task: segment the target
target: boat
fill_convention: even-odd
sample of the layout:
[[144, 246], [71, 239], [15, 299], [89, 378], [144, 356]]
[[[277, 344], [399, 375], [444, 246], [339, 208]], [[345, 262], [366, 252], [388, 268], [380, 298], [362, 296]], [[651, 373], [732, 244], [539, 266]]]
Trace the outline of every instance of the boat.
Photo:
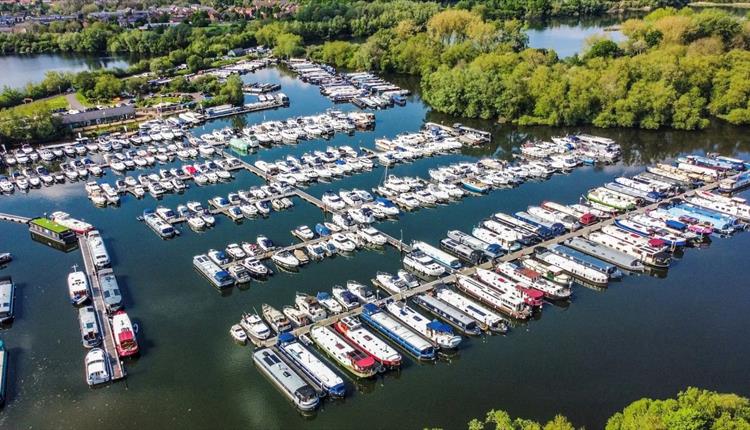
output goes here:
[[299, 248], [292, 251], [293, 256], [298, 260], [300, 265], [304, 265], [309, 263], [310, 259], [304, 250], [304, 249]]
[[83, 272], [77, 270], [77, 266], [73, 266], [73, 271], [68, 276], [68, 287], [70, 300], [73, 305], [80, 305], [86, 302], [90, 297], [87, 275]]
[[606, 206], [611, 207], [619, 211], [627, 211], [634, 210], [637, 206], [637, 199], [602, 187], [601, 187], [590, 190], [586, 196], [587, 200]]
[[292, 234], [298, 238], [303, 241], [310, 240], [315, 238], [315, 233], [306, 225], [301, 225], [292, 230]]
[[408, 269], [428, 277], [438, 277], [444, 274], [446, 270], [445, 267], [435, 262], [433, 258], [425, 254], [424, 252], [417, 250], [407, 254], [404, 256], [403, 261], [404, 266]]
[[243, 345], [246, 344], [248, 337], [246, 333], [240, 324], [235, 324], [230, 327], [229, 333], [231, 337], [237, 342]]
[[722, 179], [719, 182], [718, 188], [719, 192], [726, 193], [731, 193], [739, 191], [749, 186], [750, 186], [750, 172], [744, 172], [740, 174], [735, 176]]
[[292, 324], [297, 327], [301, 327], [309, 325], [311, 323], [308, 317], [302, 312], [296, 308], [292, 306], [284, 306], [282, 310], [283, 314], [287, 317]]
[[444, 285], [439, 285], [434, 289], [435, 298], [453, 307], [479, 322], [482, 329], [498, 333], [506, 333], [508, 330], [508, 325], [505, 319], [493, 311], [483, 305], [456, 292]]
[[360, 378], [368, 378], [372, 377], [377, 373], [379, 366], [373, 357], [358, 348], [347, 342], [331, 328], [324, 326], [314, 326], [310, 331], [310, 337], [322, 351], [345, 369], [354, 375]]
[[562, 256], [572, 260], [578, 263], [589, 267], [604, 273], [612, 279], [617, 279], [622, 277], [623, 273], [619, 270], [617, 265], [603, 260], [599, 258], [564, 245], [560, 244], [551, 244], [546, 248], [551, 252]]
[[90, 230], [87, 234], [87, 241], [90, 249], [91, 257], [97, 269], [105, 268], [110, 265], [110, 258], [100, 233], [96, 230]]
[[376, 274], [376, 278], [372, 280], [373, 284], [385, 290], [389, 293], [394, 295], [399, 294], [409, 289], [409, 285], [400, 278], [391, 274], [386, 272], [378, 271]]
[[390, 368], [397, 368], [401, 365], [402, 359], [401, 354], [387, 343], [383, 341], [363, 326], [361, 322], [357, 317], [351, 316], [347, 316], [333, 324], [334, 329], [344, 337], [346, 341], [370, 355], [379, 363], [384, 366]]
[[120, 310], [113, 314], [110, 321], [112, 327], [113, 335], [118, 356], [123, 357], [133, 356], [139, 352], [139, 347], [137, 342], [132, 324], [127, 314], [124, 311]]
[[529, 268], [523, 267], [513, 263], [507, 262], [502, 262], [495, 265], [495, 270], [499, 273], [517, 282], [521, 283], [527, 287], [537, 290], [543, 293], [545, 297], [551, 300], [564, 300], [570, 298], [571, 294], [570, 288], [564, 287], [549, 280], [544, 277], [538, 272]]
[[517, 319], [526, 319], [530, 317], [532, 313], [530, 308], [526, 303], [522, 295], [517, 291], [511, 291], [507, 290], [502, 292], [495, 289], [479, 281], [464, 275], [458, 275], [456, 285], [458, 289], [475, 299], [495, 310], [503, 313]]
[[0, 277], [0, 323], [6, 323], [12, 321], [15, 316], [15, 286], [10, 276]]
[[252, 342], [258, 344], [262, 341], [267, 339], [271, 336], [271, 332], [269, 328], [262, 320], [259, 315], [252, 313], [243, 313], [242, 317], [239, 324], [246, 332]]
[[226, 246], [226, 252], [232, 259], [236, 260], [240, 260], [246, 258], [247, 256], [243, 249], [242, 249], [238, 243], [232, 243]]
[[499, 273], [481, 268], [477, 268], [475, 272], [475, 277], [483, 283], [491, 287], [502, 294], [508, 296], [520, 295], [525, 303], [532, 309], [542, 307], [544, 294], [538, 290], [530, 288], [507, 277]]
[[466, 335], [480, 335], [482, 330], [475, 319], [443, 301], [442, 301], [431, 295], [425, 294], [419, 294], [412, 297], [412, 301], [423, 309], [440, 318]]
[[193, 264], [195, 268], [209, 280], [214, 287], [221, 289], [233, 286], [236, 280], [226, 271], [214, 262], [205, 254], [195, 255], [193, 259]]
[[268, 277], [271, 273], [268, 267], [267, 267], [255, 257], [249, 257], [242, 261], [242, 265], [249, 271], [250, 275], [257, 279], [264, 279]]
[[320, 401], [314, 388], [309, 385], [299, 374], [283, 361], [278, 354], [269, 348], [263, 348], [253, 353], [253, 361], [262, 373], [271, 380], [280, 391], [302, 411], [312, 411], [317, 407]]
[[81, 334], [82, 343], [85, 348], [92, 348], [100, 345], [102, 341], [101, 333], [96, 312], [93, 306], [86, 306], [79, 308], [78, 313], [79, 323]]
[[572, 283], [572, 278], [569, 274], [559, 267], [554, 265], [543, 262], [527, 256], [528, 257], [522, 257], [519, 261], [522, 267], [530, 269], [542, 275], [546, 279], [569, 289]]
[[452, 328], [449, 326], [436, 320], [431, 321], [413, 309], [409, 307], [405, 302], [391, 300], [384, 305], [388, 311], [402, 322], [424, 337], [430, 340], [436, 345], [443, 349], [456, 349], [461, 342], [461, 337], [453, 334]]
[[267, 252], [267, 251], [271, 251], [276, 249], [276, 247], [273, 241], [267, 237], [263, 235], [259, 235], [256, 239], [256, 242], [260, 249]]
[[324, 308], [320, 304], [315, 297], [302, 293], [297, 293], [295, 299], [295, 304], [300, 311], [310, 318], [311, 322], [317, 322], [326, 318], [327, 314]]
[[285, 269], [289, 270], [293, 270], [299, 267], [300, 263], [298, 259], [290, 252], [285, 250], [283, 250], [273, 254], [270, 259], [278, 266]]
[[[89, 386], [94, 386], [103, 384], [109, 382], [111, 378], [109, 358], [104, 350], [100, 348], [93, 348], [85, 355], [85, 369], [86, 381]], [[0, 366], [4, 364], [0, 358]]]
[[574, 237], [565, 240], [563, 243], [565, 246], [592, 256], [605, 262], [610, 263], [633, 272], [641, 272], [645, 270], [645, 267], [639, 258], [602, 244], [582, 237]]
[[57, 223], [72, 230], [78, 234], [84, 234], [94, 229], [93, 225], [88, 223], [71, 217], [68, 213], [60, 211], [56, 211], [51, 214], [49, 218]]
[[290, 333], [284, 333], [279, 336], [277, 344], [279, 352], [282, 354], [301, 370], [320, 390], [334, 397], [343, 397], [346, 392], [345, 386], [343, 380], [329, 367], [313, 354]]
[[[630, 241], [624, 240], [601, 231], [597, 231], [589, 234], [587, 238], [589, 241], [603, 245], [633, 257], [650, 266], [662, 268], [669, 267], [671, 260], [670, 254], [664, 250], [664, 246], [655, 247], [648, 244], [635, 244]], [[626, 231], [622, 233], [628, 234]]]
[[344, 287], [340, 286], [334, 286], [332, 289], [332, 294], [335, 299], [347, 310], [352, 310], [360, 306], [360, 302], [356, 295], [355, 295]]
[[0, 253], [0, 266], [5, 265], [10, 262], [12, 261], [13, 257], [11, 253], [7, 252], [3, 253]]
[[348, 291], [356, 296], [358, 301], [363, 304], [375, 302], [377, 299], [375, 292], [370, 288], [365, 285], [353, 280], [348, 280], [346, 286]]
[[270, 326], [275, 332], [280, 333], [288, 331], [293, 328], [292, 324], [290, 321], [282, 312], [268, 304], [263, 304], [261, 307], [263, 317]]
[[462, 266], [461, 262], [455, 257], [433, 246], [421, 241], [415, 241], [411, 244], [412, 248], [420, 251], [436, 262], [451, 270], [459, 270]]
[[609, 275], [589, 266], [562, 255], [555, 254], [544, 248], [540, 247], [535, 250], [535, 257], [543, 262], [559, 267], [567, 272], [571, 275], [597, 286], [603, 287], [607, 286], [609, 279]]
[[318, 292], [315, 297], [320, 304], [326, 311], [332, 315], [338, 314], [344, 312], [344, 308], [333, 296], [326, 292]]
[[356, 244], [346, 236], [341, 233], [334, 233], [331, 237], [330, 242], [336, 247], [337, 251], [342, 252], [352, 252], [356, 250]]
[[122, 296], [116, 278], [111, 269], [107, 269], [99, 271], [98, 275], [101, 292], [107, 312], [113, 312], [121, 309], [123, 305], [122, 300]]
[[418, 334], [410, 329], [394, 317], [385, 312], [373, 303], [368, 303], [363, 306], [363, 311], [360, 318], [376, 330], [391, 339], [408, 352], [420, 360], [430, 361], [436, 359], [436, 350], [432, 343], [423, 338]]

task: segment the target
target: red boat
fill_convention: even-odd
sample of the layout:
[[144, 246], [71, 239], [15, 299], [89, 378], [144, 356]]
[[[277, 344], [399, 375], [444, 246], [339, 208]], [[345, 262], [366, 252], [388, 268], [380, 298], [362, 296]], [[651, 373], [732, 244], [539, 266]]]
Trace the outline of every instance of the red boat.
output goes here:
[[132, 324], [127, 314], [122, 310], [115, 313], [111, 319], [111, 324], [118, 356], [122, 357], [133, 356], [139, 352], [139, 347], [137, 342]]
[[334, 324], [335, 330], [341, 334], [347, 342], [369, 354], [374, 359], [378, 362], [387, 367], [395, 368], [400, 366], [402, 359], [401, 354], [361, 325], [361, 322], [355, 317], [345, 317]]
[[501, 292], [506, 293], [514, 289], [520, 294], [526, 304], [532, 307], [541, 307], [543, 303], [544, 293], [535, 289], [526, 287], [515, 281], [493, 271], [478, 268], [476, 271], [476, 278], [493, 288]]

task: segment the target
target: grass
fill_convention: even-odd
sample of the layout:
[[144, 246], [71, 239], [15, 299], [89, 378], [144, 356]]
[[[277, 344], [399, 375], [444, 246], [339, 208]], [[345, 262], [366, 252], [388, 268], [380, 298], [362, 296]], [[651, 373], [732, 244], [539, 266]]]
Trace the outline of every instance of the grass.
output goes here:
[[53, 221], [46, 218], [38, 218], [31, 221], [31, 223], [35, 224], [41, 227], [51, 231], [55, 233], [60, 234], [64, 233], [69, 230], [68, 228], [56, 223]]
[[81, 91], [75, 93], [75, 97], [77, 101], [86, 107], [92, 107], [96, 105], [96, 104], [89, 100]]
[[22, 116], [31, 116], [39, 110], [45, 107], [52, 110], [61, 109], [68, 109], [68, 103], [64, 95], [58, 95], [50, 98], [39, 100], [9, 108], [2, 111], [4, 113], [13, 113]]
[[689, 6], [700, 7], [709, 7], [732, 8], [742, 8], [740, 9], [750, 8], [750, 3], [746, 2], [735, 2], [729, 3], [706, 1], [698, 1], [694, 2], [690, 2]]
[[178, 97], [156, 96], [154, 97], [149, 97], [138, 101], [137, 104], [138, 107], [147, 107], [156, 105], [162, 103], [178, 103], [182, 100]]

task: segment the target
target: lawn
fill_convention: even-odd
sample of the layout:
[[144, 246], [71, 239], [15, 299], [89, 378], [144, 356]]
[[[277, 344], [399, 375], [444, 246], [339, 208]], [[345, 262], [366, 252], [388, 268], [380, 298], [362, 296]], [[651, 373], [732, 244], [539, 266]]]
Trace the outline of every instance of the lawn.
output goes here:
[[60, 95], [53, 97], [35, 101], [3, 110], [2, 113], [8, 113], [12, 112], [18, 115], [25, 116], [29, 116], [45, 106], [49, 109], [68, 109], [68, 103], [64, 95]]

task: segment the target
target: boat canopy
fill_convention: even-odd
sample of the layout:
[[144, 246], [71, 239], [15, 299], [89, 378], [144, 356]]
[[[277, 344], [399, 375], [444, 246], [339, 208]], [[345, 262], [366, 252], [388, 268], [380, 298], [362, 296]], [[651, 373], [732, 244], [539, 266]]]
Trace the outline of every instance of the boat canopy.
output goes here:
[[427, 324], [427, 328], [436, 332], [451, 333], [453, 332], [452, 328], [448, 325], [437, 320], [433, 320]]
[[278, 342], [279, 344], [288, 343], [295, 341], [295, 336], [292, 334], [287, 332], [283, 332], [278, 335]]

